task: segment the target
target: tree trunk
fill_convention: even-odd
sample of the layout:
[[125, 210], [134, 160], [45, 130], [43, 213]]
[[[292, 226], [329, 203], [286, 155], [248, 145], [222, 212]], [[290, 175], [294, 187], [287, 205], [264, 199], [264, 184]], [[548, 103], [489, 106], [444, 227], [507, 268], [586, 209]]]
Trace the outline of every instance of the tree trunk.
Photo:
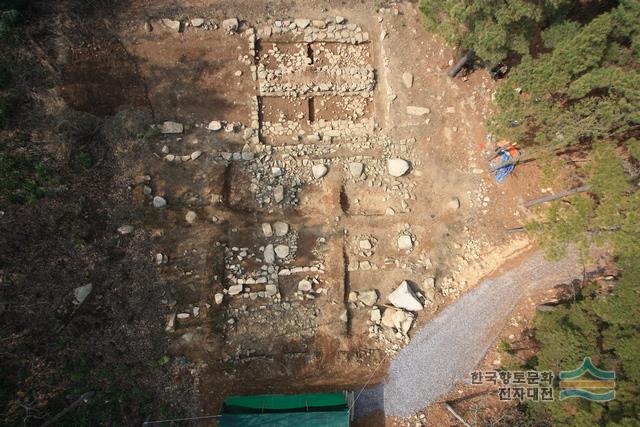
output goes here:
[[474, 51], [473, 50], [469, 50], [453, 65], [447, 73], [448, 76], [452, 78], [456, 76], [458, 73], [468, 61], [472, 59], [474, 55]]

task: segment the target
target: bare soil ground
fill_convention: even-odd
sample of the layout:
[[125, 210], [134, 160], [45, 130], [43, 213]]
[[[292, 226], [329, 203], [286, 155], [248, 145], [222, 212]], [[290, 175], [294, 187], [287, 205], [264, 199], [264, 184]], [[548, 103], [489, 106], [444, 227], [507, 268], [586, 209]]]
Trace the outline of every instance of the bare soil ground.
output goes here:
[[[42, 37], [42, 47], [61, 76], [57, 90], [65, 106], [101, 118], [103, 140], [91, 141], [101, 161], [92, 179], [102, 184], [86, 209], [97, 250], [91, 281], [109, 291], [97, 306], [118, 307], [112, 313], [91, 317], [100, 323], [112, 317], [115, 330], [146, 348], [128, 347], [121, 352], [163, 360], [163, 375], [156, 386], [166, 401], [190, 414], [216, 414], [228, 394], [356, 389], [382, 361], [405, 345], [413, 334], [371, 322], [372, 307], [353, 299], [353, 293], [376, 289], [381, 310], [390, 305], [386, 297], [404, 280], [410, 281], [426, 308], [415, 317], [414, 330], [530, 243], [506, 230], [520, 225], [519, 197], [537, 197], [538, 170], [524, 165], [501, 186], [486, 171], [486, 128], [495, 84], [482, 70], [453, 81], [445, 73], [455, 53], [440, 39], [424, 32], [414, 3], [379, 5], [367, 2], [174, 1], [136, 0], [104, 9], [81, 9], [72, 21], [58, 23], [69, 32]], [[139, 138], [148, 123], [178, 122], [184, 125], [183, 132]], [[386, 168], [390, 157], [409, 161], [410, 170], [402, 177], [391, 177]], [[292, 25], [294, 17], [322, 21], [307, 24], [323, 37], [312, 40]], [[284, 235], [264, 233], [264, 224], [287, 223]], [[269, 248], [287, 247], [288, 254], [267, 262]], [[410, 235], [413, 247], [401, 251], [396, 243], [400, 235]], [[68, 197], [83, 193], [92, 181], [91, 172]], [[239, 18], [237, 31], [224, 30], [223, 19]], [[326, 175], [314, 179], [312, 165], [325, 165]], [[349, 168], [353, 162], [363, 164], [363, 174], [354, 177]], [[116, 229], [125, 224], [134, 226], [133, 234], [118, 235]], [[407, 106], [428, 108], [424, 115], [408, 114]], [[155, 196], [163, 197], [168, 205], [157, 209], [152, 203]], [[180, 32], [161, 21], [181, 19]], [[67, 292], [85, 281], [78, 277], [68, 281]], [[385, 365], [370, 379], [373, 384], [384, 378]], [[310, 281], [313, 291], [300, 291], [301, 281]], [[186, 25], [193, 18], [204, 18], [203, 26]], [[411, 88], [402, 81], [404, 72], [412, 74]], [[210, 130], [212, 120], [222, 122], [221, 130]], [[10, 227], [15, 227], [19, 216], [9, 216]], [[74, 319], [72, 330], [87, 329]], [[39, 274], [52, 274], [55, 270], [41, 268]], [[371, 249], [359, 246], [366, 239]]]

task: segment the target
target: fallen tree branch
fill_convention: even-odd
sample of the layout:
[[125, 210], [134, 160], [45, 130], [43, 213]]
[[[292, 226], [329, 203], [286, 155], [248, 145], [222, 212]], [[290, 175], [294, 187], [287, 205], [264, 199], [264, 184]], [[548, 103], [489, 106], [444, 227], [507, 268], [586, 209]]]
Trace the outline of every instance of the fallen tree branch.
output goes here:
[[548, 202], [574, 194], [590, 191], [590, 185], [584, 185], [573, 189], [563, 191], [559, 193], [528, 201], [523, 205], [528, 208], [544, 203]]

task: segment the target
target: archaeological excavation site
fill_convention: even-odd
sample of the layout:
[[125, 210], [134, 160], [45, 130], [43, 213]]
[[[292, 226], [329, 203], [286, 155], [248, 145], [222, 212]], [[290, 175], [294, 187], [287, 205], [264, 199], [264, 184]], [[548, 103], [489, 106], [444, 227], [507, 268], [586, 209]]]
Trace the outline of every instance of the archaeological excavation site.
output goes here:
[[[11, 34], [1, 26], [2, 43], [16, 50], [0, 62], [1, 90], [20, 100], [2, 128], [1, 195], [0, 312], [3, 344], [0, 425], [129, 426], [514, 426], [514, 407], [498, 399], [495, 388], [473, 388], [472, 371], [549, 369], [545, 358], [530, 363], [544, 339], [534, 337], [535, 314], [562, 300], [560, 284], [584, 285], [588, 277], [618, 277], [602, 257], [588, 264], [579, 249], [550, 261], [532, 233], [546, 224], [532, 207], [590, 188], [560, 194], [565, 176], [549, 182], [543, 163], [556, 164], [549, 156], [531, 163], [526, 156], [537, 153], [506, 137], [491, 119], [502, 112], [504, 75], [516, 62], [490, 62], [482, 49], [449, 42], [429, 26], [432, 1], [106, 0], [2, 3], [3, 20], [18, 10]], [[507, 116], [507, 133], [524, 127], [522, 117]], [[525, 83], [512, 92], [529, 99]]]

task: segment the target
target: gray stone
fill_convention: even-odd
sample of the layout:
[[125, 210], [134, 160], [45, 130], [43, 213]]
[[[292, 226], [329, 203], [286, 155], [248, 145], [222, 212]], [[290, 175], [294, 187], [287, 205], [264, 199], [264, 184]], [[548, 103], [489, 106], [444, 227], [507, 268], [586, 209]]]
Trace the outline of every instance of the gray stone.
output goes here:
[[351, 162], [349, 165], [349, 170], [352, 176], [356, 178], [361, 176], [363, 172], [364, 168], [364, 164], [360, 162]]
[[198, 150], [193, 152], [192, 152], [190, 156], [191, 160], [195, 160], [199, 158], [202, 154], [202, 152]]
[[74, 299], [75, 297], [74, 303], [78, 305], [82, 304], [86, 299], [92, 291], [93, 287], [94, 286], [91, 283], [78, 287], [74, 289]]
[[413, 84], [413, 79], [414, 79], [412, 74], [408, 72], [404, 72], [402, 76], [402, 80], [404, 84], [407, 89], [411, 88]]
[[243, 290], [244, 288], [242, 284], [236, 284], [231, 286], [230, 286], [228, 290], [228, 294], [232, 296], [240, 294]]
[[218, 305], [222, 303], [224, 298], [224, 294], [220, 293], [216, 293], [214, 296], [214, 300], [217, 305]]
[[417, 116], [422, 116], [426, 115], [430, 113], [430, 109], [425, 107], [411, 106], [407, 106], [406, 109], [407, 114]]
[[234, 32], [238, 30], [239, 26], [239, 22], [237, 18], [230, 18], [222, 21], [222, 28], [226, 30], [227, 31], [232, 31]]
[[193, 211], [188, 211], [186, 215], [185, 216], [185, 220], [188, 222], [186, 223], [192, 224], [196, 222], [197, 218], [197, 214]]
[[328, 170], [327, 166], [323, 164], [319, 164], [321, 165], [314, 165], [312, 168], [312, 172], [313, 176], [315, 179], [319, 179], [323, 177], [327, 174]]
[[175, 122], [171, 121], [164, 121], [160, 128], [162, 134], [179, 134], [183, 132], [184, 128], [182, 124], [180, 123]]
[[265, 247], [263, 255], [264, 261], [264, 262], [268, 264], [272, 264], [275, 260], [275, 254], [273, 245], [270, 244]]
[[265, 237], [269, 237], [273, 236], [273, 230], [271, 224], [267, 223], [262, 223], [261, 227], [262, 229], [262, 231]]
[[387, 164], [388, 172], [391, 176], [398, 177], [402, 176], [409, 170], [410, 166], [409, 162], [405, 160], [397, 158], [398, 159], [388, 159]]
[[271, 173], [273, 177], [277, 177], [282, 176], [283, 172], [281, 168], [279, 167], [273, 167], [272, 166]]
[[337, 24], [341, 24], [345, 22], [346, 22], [346, 18], [342, 16], [336, 16], [335, 21]]
[[273, 224], [274, 234], [279, 237], [285, 236], [288, 233], [289, 229], [289, 225], [286, 223], [280, 221], [278, 221]]
[[285, 245], [277, 245], [274, 249], [275, 253], [278, 258], [282, 259], [286, 258], [289, 254], [290, 250], [289, 246]]
[[160, 196], [155, 196], [153, 199], [153, 206], [156, 208], [161, 208], [167, 205], [167, 200]]
[[131, 233], [134, 231], [134, 227], [130, 225], [122, 225], [117, 229], [118, 233], [122, 235], [126, 235]]
[[410, 287], [407, 281], [403, 281], [398, 288], [391, 293], [388, 298], [391, 303], [396, 307], [408, 310], [409, 311], [419, 311], [423, 310], [423, 306], [416, 296], [413, 291]]
[[204, 19], [200, 18], [194, 18], [190, 20], [190, 22], [191, 26], [196, 27], [201, 27], [204, 23]]
[[378, 299], [378, 295], [376, 290], [367, 290], [365, 291], [360, 291], [358, 294], [358, 300], [360, 301], [367, 306], [374, 306]]
[[398, 237], [397, 241], [397, 245], [400, 250], [409, 250], [413, 248], [413, 243], [411, 237], [411, 236], [402, 234]]

